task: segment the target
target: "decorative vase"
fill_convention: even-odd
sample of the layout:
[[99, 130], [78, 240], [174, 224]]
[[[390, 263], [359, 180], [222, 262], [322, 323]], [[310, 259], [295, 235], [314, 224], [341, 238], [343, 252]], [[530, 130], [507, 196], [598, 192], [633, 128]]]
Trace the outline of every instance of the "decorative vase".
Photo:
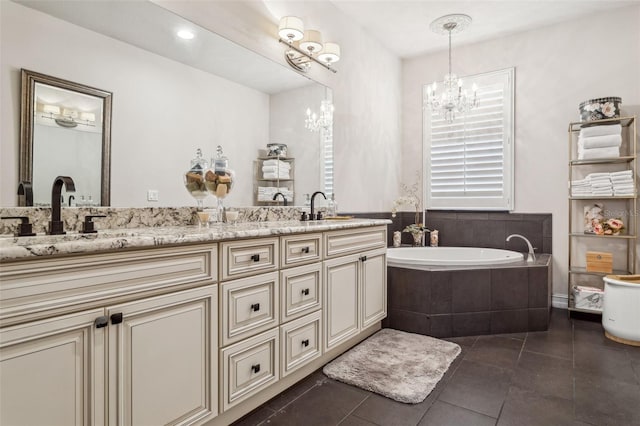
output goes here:
[[393, 234], [393, 247], [400, 247], [401, 243], [401, 232], [399, 231], [395, 231]]
[[417, 231], [419, 232], [414, 232], [412, 233], [413, 241], [413, 245], [414, 247], [418, 247], [422, 246], [422, 242], [424, 233], [423, 231]]

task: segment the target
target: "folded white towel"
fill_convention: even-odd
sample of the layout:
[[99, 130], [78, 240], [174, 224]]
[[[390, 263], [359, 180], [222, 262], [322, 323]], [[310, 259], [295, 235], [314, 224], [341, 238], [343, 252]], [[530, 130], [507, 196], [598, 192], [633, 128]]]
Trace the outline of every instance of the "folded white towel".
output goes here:
[[290, 168], [290, 163], [283, 161], [274, 159], [272, 160], [267, 160], [263, 161], [263, 166], [275, 166], [283, 168]]
[[627, 185], [632, 185], [634, 184], [634, 180], [630, 178], [626, 178], [624, 179], [612, 179], [612, 183], [614, 186]]
[[623, 171], [612, 172], [608, 174], [613, 178], [613, 177], [628, 176], [633, 176], [633, 170], [625, 170]]
[[605, 125], [593, 126], [585, 127], [580, 130], [579, 136], [584, 137], [599, 136], [617, 134], [621, 134], [622, 128], [621, 124], [616, 124], [612, 125]]
[[290, 179], [290, 175], [288, 173], [286, 174], [266, 173], [263, 174], [263, 179]]
[[596, 173], [591, 173], [586, 176], [586, 179], [593, 179], [603, 177], [608, 178], [612, 175], [610, 173], [606, 172], [594, 172]]
[[609, 135], [586, 137], [580, 137], [578, 140], [578, 147], [583, 149], [600, 148], [613, 146], [620, 147], [622, 141], [622, 137], [619, 133], [615, 135]]
[[578, 155], [579, 159], [584, 159], [582, 160], [591, 159], [595, 159], [614, 158], [619, 157], [619, 147], [609, 147], [605, 148], [598, 148], [579, 150]]
[[614, 185], [613, 188], [615, 190], [621, 191], [622, 190], [634, 190], [635, 188], [635, 186], [633, 185], [624, 185], [618, 186]]
[[284, 170], [288, 171], [290, 170], [290, 166], [288, 165], [284, 166], [286, 165], [277, 166], [279, 165], [266, 165], [262, 166], [262, 168], [263, 171], [271, 171]]

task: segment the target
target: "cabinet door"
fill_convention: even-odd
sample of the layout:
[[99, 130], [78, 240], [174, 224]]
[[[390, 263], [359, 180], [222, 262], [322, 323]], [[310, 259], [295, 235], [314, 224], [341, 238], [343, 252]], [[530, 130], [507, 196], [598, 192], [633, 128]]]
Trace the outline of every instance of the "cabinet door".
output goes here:
[[104, 315], [104, 309], [96, 309], [0, 329], [0, 425], [101, 425], [104, 421], [104, 356], [103, 352], [104, 328], [95, 328], [94, 319]]
[[324, 262], [324, 272], [325, 282], [324, 289], [325, 293], [324, 298], [325, 302], [324, 317], [324, 351], [330, 349], [359, 332], [358, 315], [358, 284], [360, 261], [358, 255], [352, 255]]
[[123, 304], [107, 308], [110, 324], [108, 328], [109, 376], [108, 396], [109, 400], [109, 423], [123, 425], [188, 424], [213, 418], [217, 412], [217, 284]]
[[386, 249], [369, 252], [365, 254], [361, 264], [362, 272], [361, 277], [361, 328], [365, 328], [381, 320], [386, 317], [387, 311]]

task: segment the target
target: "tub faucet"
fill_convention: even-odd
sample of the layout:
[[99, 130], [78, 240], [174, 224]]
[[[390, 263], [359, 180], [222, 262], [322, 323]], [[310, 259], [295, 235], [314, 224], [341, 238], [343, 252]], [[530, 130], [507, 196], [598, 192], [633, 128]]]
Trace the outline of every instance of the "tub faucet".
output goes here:
[[314, 213], [314, 206], [315, 196], [319, 194], [323, 196], [326, 200], [327, 199], [325, 194], [321, 191], [317, 191], [312, 194], [310, 204], [310, 215], [309, 219], [312, 220], [320, 220], [322, 217], [321, 212], [316, 215]]
[[284, 206], [286, 206], [288, 205], [287, 200], [284, 194], [280, 192], [277, 192], [273, 197], [272, 199], [275, 201], [279, 195], [280, 196], [281, 196], [284, 202]]
[[59, 176], [55, 178], [52, 188], [51, 209], [52, 215], [49, 224], [49, 235], [58, 235], [65, 234], [63, 221], [61, 219], [61, 198], [62, 186], [64, 185], [68, 192], [75, 192], [75, 184], [71, 177], [65, 176]]
[[528, 247], [529, 252], [528, 250], [527, 262], [535, 262], [535, 255], [534, 250], [535, 250], [529, 240], [525, 237], [519, 234], [510, 234], [506, 239], [507, 243], [513, 237], [517, 237], [523, 239], [526, 243]]

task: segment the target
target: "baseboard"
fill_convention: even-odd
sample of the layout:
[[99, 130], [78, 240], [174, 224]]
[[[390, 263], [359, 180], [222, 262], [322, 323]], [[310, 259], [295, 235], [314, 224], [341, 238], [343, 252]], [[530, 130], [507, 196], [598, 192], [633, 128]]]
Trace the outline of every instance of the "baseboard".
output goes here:
[[564, 309], [568, 309], [568, 296], [565, 294], [553, 294], [552, 297], [552, 307], [557, 308]]

